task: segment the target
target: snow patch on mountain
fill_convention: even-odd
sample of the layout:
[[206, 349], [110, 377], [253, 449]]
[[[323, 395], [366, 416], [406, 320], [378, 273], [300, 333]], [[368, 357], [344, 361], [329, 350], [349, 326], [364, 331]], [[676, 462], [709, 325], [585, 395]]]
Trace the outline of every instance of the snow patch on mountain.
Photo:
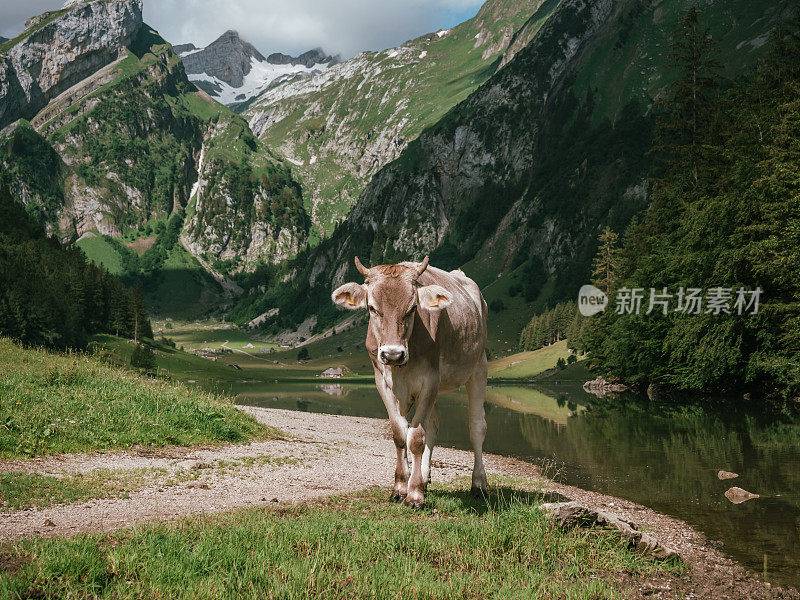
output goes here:
[[[294, 77], [306, 77], [321, 73], [330, 67], [325, 63], [318, 63], [311, 66], [286, 64], [273, 64], [266, 61], [259, 61], [253, 56], [250, 70], [244, 77], [243, 85], [239, 87], [234, 87], [216, 77], [203, 73], [186, 74], [192, 82], [198, 83], [203, 82], [211, 85], [203, 85], [203, 89], [219, 102], [226, 105], [233, 105], [243, 103], [260, 94], [275, 84], [285, 81]], [[191, 54], [199, 50], [187, 52]]]

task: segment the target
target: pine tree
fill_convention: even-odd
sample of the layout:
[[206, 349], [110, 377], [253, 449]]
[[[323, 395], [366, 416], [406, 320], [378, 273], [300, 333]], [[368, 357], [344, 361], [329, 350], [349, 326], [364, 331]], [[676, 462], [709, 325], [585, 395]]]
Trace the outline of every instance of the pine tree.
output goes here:
[[688, 163], [695, 181], [698, 182], [701, 157], [701, 141], [711, 123], [714, 104], [712, 100], [718, 87], [721, 64], [714, 57], [719, 51], [717, 42], [712, 38], [709, 27], [701, 27], [698, 8], [694, 5], [684, 16], [679, 27], [674, 31], [670, 39], [670, 67], [677, 72], [677, 79], [669, 86], [666, 100], [662, 106], [664, 112], [658, 123], [657, 135], [662, 149], [666, 151], [674, 168], [682, 168], [683, 163]]
[[610, 295], [619, 266], [618, 235], [611, 230], [610, 227], [605, 227], [598, 238], [598, 252], [592, 264], [592, 282], [607, 295]]

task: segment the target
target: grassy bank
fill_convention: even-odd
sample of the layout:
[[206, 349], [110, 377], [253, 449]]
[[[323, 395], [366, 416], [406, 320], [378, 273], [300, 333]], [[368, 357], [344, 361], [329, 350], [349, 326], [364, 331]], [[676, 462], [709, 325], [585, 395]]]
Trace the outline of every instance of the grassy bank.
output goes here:
[[239, 442], [271, 435], [274, 431], [237, 410], [226, 400], [206, 392], [189, 388], [179, 383], [147, 378], [123, 369], [109, 366], [92, 357], [78, 354], [60, 355], [38, 350], [25, 349], [9, 340], [0, 338], [0, 458], [16, 458], [35, 455], [128, 448], [133, 445], [151, 446], [182, 445], [221, 442]]
[[[625, 598], [625, 588], [656, 572], [676, 571], [676, 565], [651, 563], [626, 549], [615, 535], [598, 531], [561, 531], [538, 512], [536, 496], [502, 487], [487, 502], [472, 500], [466, 492], [437, 487], [428, 494], [429, 508], [423, 513], [387, 503], [383, 489], [308, 505], [251, 509], [193, 518], [170, 524], [152, 524], [107, 535], [82, 535], [71, 538], [31, 538], [0, 547], [0, 596], [54, 598], [77, 597], [120, 598], [380, 598], [492, 598], [590, 599]], [[519, 489], [519, 481], [508, 482]]]
[[124, 497], [143, 486], [153, 475], [145, 470], [113, 471], [109, 469], [97, 469], [88, 473], [79, 473], [56, 476], [19, 472], [0, 473], [0, 507], [4, 510], [22, 510], [30, 508], [42, 508], [58, 504], [68, 504], [93, 499], [116, 497]]

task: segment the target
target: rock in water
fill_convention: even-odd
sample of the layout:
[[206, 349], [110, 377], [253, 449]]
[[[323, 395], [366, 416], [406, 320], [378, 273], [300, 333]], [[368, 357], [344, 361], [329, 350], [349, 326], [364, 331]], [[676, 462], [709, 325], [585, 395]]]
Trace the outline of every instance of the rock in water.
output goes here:
[[717, 475], [720, 480], [725, 480], [729, 479], [736, 478], [739, 476], [738, 474], [733, 472], [722, 470], [720, 470]]
[[664, 560], [679, 556], [676, 551], [660, 543], [649, 534], [639, 531], [634, 523], [627, 521], [612, 513], [592, 509], [582, 505], [575, 501], [567, 502], [547, 503], [540, 505], [540, 509], [555, 519], [561, 527], [579, 526], [584, 527], [604, 527], [617, 530], [623, 537], [629, 541], [632, 548], [648, 557], [660, 560]]
[[746, 501], [761, 497], [757, 494], [754, 494], [738, 487], [732, 487], [726, 491], [724, 495], [731, 503], [740, 504]]

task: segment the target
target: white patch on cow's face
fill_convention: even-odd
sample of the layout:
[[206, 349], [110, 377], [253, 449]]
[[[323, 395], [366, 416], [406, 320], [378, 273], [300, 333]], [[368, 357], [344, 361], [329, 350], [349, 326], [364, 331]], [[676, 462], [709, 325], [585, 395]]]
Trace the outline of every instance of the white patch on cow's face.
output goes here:
[[409, 360], [409, 354], [407, 346], [400, 344], [395, 344], [393, 345], [380, 345], [378, 351], [378, 357], [381, 362], [386, 365], [397, 366], [402, 366]]

